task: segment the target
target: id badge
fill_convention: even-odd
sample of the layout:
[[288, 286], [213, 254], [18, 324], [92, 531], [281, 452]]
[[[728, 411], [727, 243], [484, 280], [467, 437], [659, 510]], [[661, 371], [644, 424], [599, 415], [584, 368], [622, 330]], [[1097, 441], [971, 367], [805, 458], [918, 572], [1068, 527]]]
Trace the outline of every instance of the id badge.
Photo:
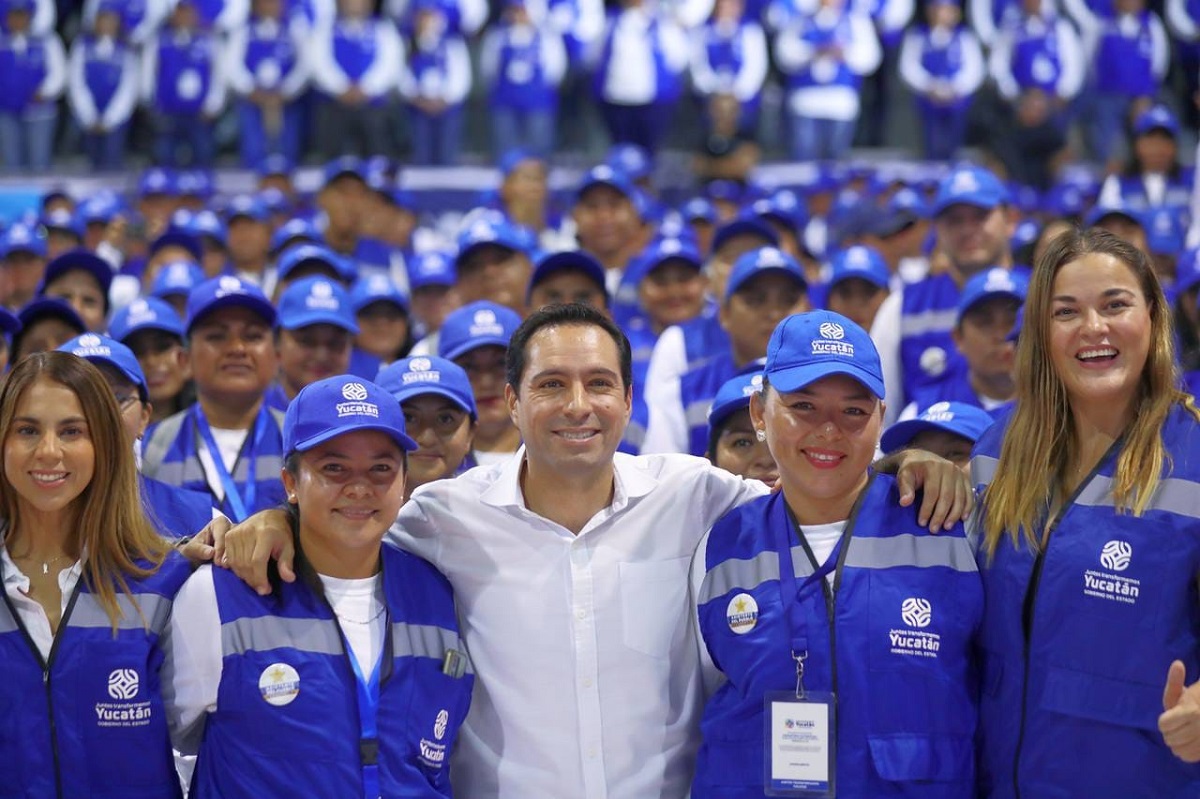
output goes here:
[[797, 698], [794, 692], [771, 692], [765, 696], [765, 736], [767, 744], [765, 751], [764, 782], [766, 796], [823, 798], [832, 799], [835, 795], [835, 696], [831, 693], [808, 691], [803, 699]]

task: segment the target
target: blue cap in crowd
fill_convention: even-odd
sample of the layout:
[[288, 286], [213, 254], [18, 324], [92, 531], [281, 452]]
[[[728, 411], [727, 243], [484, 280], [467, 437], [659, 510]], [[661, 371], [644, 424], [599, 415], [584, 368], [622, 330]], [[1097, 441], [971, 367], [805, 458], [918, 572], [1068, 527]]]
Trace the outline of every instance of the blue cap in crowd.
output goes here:
[[694, 197], [686, 202], [679, 211], [686, 222], [702, 221], [712, 224], [717, 221], [717, 212], [711, 201], [705, 197]]
[[1140, 136], [1154, 130], [1162, 130], [1172, 137], [1176, 137], [1178, 133], [1178, 123], [1173, 113], [1166, 106], [1156, 105], [1138, 115], [1134, 123], [1133, 130], [1134, 136]]
[[1002, 182], [990, 170], [970, 165], [957, 168], [942, 180], [939, 186], [932, 211], [934, 216], [939, 215], [952, 205], [964, 204], [988, 210], [1010, 202], [1009, 192]]
[[833, 259], [830, 278], [828, 284], [830, 288], [842, 281], [855, 278], [864, 280], [884, 290], [889, 290], [891, 278], [885, 261], [880, 253], [872, 247], [857, 245], [841, 251]]
[[46, 257], [46, 247], [45, 240], [33, 226], [17, 222], [9, 227], [0, 239], [0, 258], [5, 258], [16, 252], [30, 253], [38, 257]]
[[92, 276], [98, 283], [107, 306], [109, 289], [113, 279], [113, 268], [104, 260], [89, 250], [81, 248], [76, 248], [61, 254], [48, 263], [37, 291], [41, 295], [46, 287], [64, 275], [72, 271], [82, 271]]
[[185, 249], [198, 263], [203, 257], [203, 250], [199, 241], [190, 229], [172, 223], [162, 234], [151, 243], [148, 249], [148, 256], [152, 257], [162, 249], [168, 246], [175, 246]]
[[357, 335], [359, 331], [350, 303], [349, 294], [341, 284], [323, 276], [309, 276], [288, 285], [279, 298], [277, 324], [281, 329], [294, 330], [317, 324], [329, 324]]
[[155, 297], [147, 297], [137, 299], [114, 314], [109, 326], [109, 332], [112, 338], [124, 342], [134, 333], [147, 329], [158, 330], [182, 338], [184, 334], [183, 323], [174, 309], [167, 303]]
[[595, 257], [582, 250], [568, 250], [550, 254], [539, 259], [535, 266], [530, 279], [527, 294], [532, 292], [535, 286], [555, 273], [567, 271], [581, 272], [599, 287], [601, 291], [607, 293], [605, 269]]
[[78, 211], [79, 216], [85, 226], [95, 223], [107, 224], [123, 210], [123, 205], [120, 199], [114, 193], [103, 191], [85, 199], [79, 204]]
[[352, 286], [349, 293], [350, 306], [353, 313], [357, 314], [370, 305], [381, 302], [392, 304], [407, 314], [408, 310], [408, 299], [405, 295], [386, 274], [371, 274], [359, 278]]
[[270, 251], [275, 254], [292, 243], [302, 243], [319, 244], [322, 240], [322, 234], [314, 222], [306, 218], [293, 218], [276, 228], [272, 235], [270, 245]]
[[302, 265], [311, 262], [322, 265], [328, 269], [340, 280], [348, 282], [354, 279], [355, 273], [352, 267], [339, 255], [327, 247], [316, 244], [297, 244], [286, 249], [279, 258], [277, 264], [277, 276], [279, 280], [283, 280]]
[[176, 179], [176, 188], [179, 195], [199, 198], [207, 200], [214, 193], [215, 183], [211, 172], [203, 169], [190, 169], [179, 172]]
[[636, 144], [628, 143], [619, 143], [613, 145], [609, 150], [604, 163], [624, 175], [631, 181], [636, 182], [652, 176], [654, 168], [652, 158], [646, 149]]
[[254, 195], [244, 195], [237, 195], [230, 199], [226, 209], [226, 219], [230, 223], [239, 218], [247, 218], [256, 222], [267, 222], [270, 217], [270, 212], [262, 198]]
[[1075, 184], [1066, 182], [1060, 182], [1051, 187], [1042, 198], [1041, 207], [1044, 212], [1055, 217], [1081, 217], [1087, 204], [1087, 198], [1082, 188]]
[[513, 148], [502, 154], [498, 164], [499, 170], [504, 177], [508, 177], [517, 167], [526, 162], [532, 161], [540, 163], [544, 163], [543, 159], [531, 151], [521, 148]]
[[919, 434], [932, 430], [943, 431], [976, 442], [994, 421], [991, 415], [980, 408], [962, 402], [940, 402], [932, 405], [920, 413], [918, 417], [896, 423], [886, 430], [881, 438], [881, 448], [887, 455], [905, 447]]
[[406, 434], [403, 411], [393, 396], [377, 384], [351, 375], [339, 375], [314, 382], [303, 388], [289, 404], [285, 415], [283, 448], [285, 458], [295, 452], [304, 452], [346, 433], [366, 430], [383, 432], [393, 439], [405, 452], [417, 449], [416, 443]]
[[401, 404], [415, 397], [432, 394], [444, 397], [469, 414], [471, 420], [478, 417], [472, 388], [466, 371], [448, 359], [436, 356], [418, 356], [399, 360], [381, 370], [376, 378], [376, 382], [392, 394]]
[[1146, 212], [1145, 221], [1145, 230], [1148, 248], [1153, 255], [1177, 257], [1184, 248], [1185, 230], [1177, 208], [1161, 207]]
[[980, 303], [995, 297], [1009, 297], [1023, 304], [1028, 290], [1028, 279], [1020, 273], [1004, 268], [994, 267], [973, 276], [964, 285], [956, 313], [956, 324], [960, 324], [965, 314], [972, 308]]
[[55, 318], [61, 320], [80, 334], [87, 332], [87, 327], [72, 306], [65, 301], [57, 298], [43, 297], [37, 297], [20, 309], [17, 316], [21, 326], [21, 332], [25, 331], [32, 325], [46, 318]]
[[350, 175], [365, 183], [366, 179], [363, 162], [360, 158], [350, 155], [345, 155], [327, 162], [324, 168], [324, 183], [328, 184], [345, 175]]
[[189, 227], [194, 236], [211, 238], [217, 242], [223, 247], [227, 244], [228, 234], [226, 226], [219, 216], [213, 211], [206, 209], [193, 214]]
[[877, 215], [870, 229], [871, 233], [882, 238], [886, 238], [899, 233], [927, 216], [928, 209], [924, 200], [918, 192], [908, 187], [903, 187], [894, 192]]
[[196, 262], [187, 260], [176, 260], [164, 264], [155, 276], [149, 292], [152, 297], [163, 299], [174, 296], [187, 296], [194, 288], [207, 279], [205, 272]]
[[70, 340], [59, 347], [59, 351], [66, 352], [92, 362], [107, 364], [115, 369], [137, 388], [140, 399], [144, 402], [147, 400], [147, 385], [144, 373], [135, 355], [126, 345], [115, 339], [93, 333], [86, 333]]
[[686, 239], [676, 238], [660, 238], [652, 243], [644, 252], [640, 264], [638, 282], [663, 263], [672, 260], [679, 260], [694, 268], [698, 272], [702, 269], [703, 260], [700, 254], [693, 244]]
[[449, 254], [439, 251], [427, 251], [418, 254], [408, 261], [407, 268], [410, 290], [414, 291], [419, 288], [432, 285], [445, 286], [453, 286], [456, 281], [456, 273], [454, 261]]
[[766, 222], [753, 213], [749, 213], [740, 215], [717, 228], [713, 235], [712, 250], [717, 253], [730, 239], [740, 235], [756, 235], [772, 246], [777, 246], [779, 242], [778, 235], [774, 229]]
[[508, 308], [489, 301], [477, 301], [461, 307], [447, 315], [439, 332], [438, 343], [438, 356], [452, 360], [480, 347], [492, 345], [506, 348], [513, 334], [522, 322], [517, 313]]
[[575, 196], [577, 200], [589, 189], [599, 185], [611, 187], [632, 200], [634, 193], [633, 187], [628, 177], [622, 172], [607, 164], [603, 164], [594, 167], [586, 173], [577, 190]]
[[173, 171], [163, 167], [150, 167], [143, 172], [138, 181], [137, 191], [138, 197], [145, 197], [155, 195], [167, 195], [174, 196], [178, 192], [176, 175]]
[[794, 392], [830, 375], [846, 375], [861, 383], [876, 396], [883, 400], [885, 391], [879, 355], [868, 333], [848, 318], [830, 311], [820, 310], [789, 316], [776, 327], [768, 344], [764, 373], [780, 392]]
[[272, 176], [281, 175], [290, 177], [295, 167], [294, 163], [285, 154], [275, 152], [267, 155], [258, 162], [256, 173], [260, 179]]
[[708, 413], [708, 425], [710, 433], [735, 412], [748, 408], [751, 396], [762, 389], [762, 371], [754, 371], [742, 373], [725, 382], [717, 392]]
[[1119, 203], [1098, 203], [1088, 212], [1084, 220], [1085, 227], [1093, 227], [1109, 217], [1117, 216], [1145, 230], [1145, 221], [1140, 212], [1124, 204]]
[[803, 289], [807, 289], [807, 283], [803, 270], [794, 258], [775, 247], [764, 247], [743, 254], [735, 262], [727, 280], [724, 298], [726, 301], [750, 280], [764, 273], [778, 273], [789, 277]]
[[516, 252], [527, 252], [530, 241], [513, 225], [498, 217], [484, 216], [474, 220], [460, 235], [458, 241], [459, 250], [454, 263], [459, 264], [478, 248], [485, 246], [496, 246]]
[[261, 202], [268, 216], [272, 214], [280, 214], [287, 213], [291, 207], [291, 202], [287, 196], [280, 190], [276, 188], [266, 188], [261, 190], [255, 195], [258, 201]]
[[1034, 243], [1041, 233], [1041, 225], [1037, 219], [1030, 217], [1021, 220], [1016, 226], [1013, 234], [1010, 240], [1010, 248], [1014, 251], [1020, 250], [1021, 248]]
[[197, 286], [188, 297], [185, 329], [188, 335], [203, 317], [218, 310], [229, 307], [243, 307], [262, 317], [268, 325], [274, 326], [277, 315], [274, 307], [259, 287], [231, 275], [223, 275], [204, 282]]
[[58, 208], [42, 213], [39, 220], [40, 224], [48, 231], [54, 230], [65, 231], [76, 237], [77, 239], [82, 240], [85, 233], [85, 225], [82, 216], [65, 208]]

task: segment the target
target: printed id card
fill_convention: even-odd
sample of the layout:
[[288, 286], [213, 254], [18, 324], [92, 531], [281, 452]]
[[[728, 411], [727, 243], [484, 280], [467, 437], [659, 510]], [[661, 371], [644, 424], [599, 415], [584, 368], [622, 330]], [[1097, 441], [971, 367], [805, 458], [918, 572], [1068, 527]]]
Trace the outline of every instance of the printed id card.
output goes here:
[[835, 796], [835, 700], [834, 694], [808, 691], [803, 699], [797, 698], [794, 692], [771, 692], [765, 698], [766, 749], [765, 754], [765, 792], [768, 796], [824, 798], [831, 799]]

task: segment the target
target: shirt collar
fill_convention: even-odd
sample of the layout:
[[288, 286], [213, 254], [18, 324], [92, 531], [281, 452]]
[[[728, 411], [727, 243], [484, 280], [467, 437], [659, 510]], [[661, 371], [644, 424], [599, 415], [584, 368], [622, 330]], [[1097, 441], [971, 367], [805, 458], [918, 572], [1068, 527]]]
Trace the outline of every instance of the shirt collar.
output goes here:
[[[623, 509], [630, 501], [646, 495], [657, 486], [658, 481], [646, 471], [635, 457], [617, 452], [614, 456], [614, 493], [610, 509], [616, 511]], [[524, 509], [526, 505], [520, 483], [520, 477], [526, 454], [525, 445], [522, 445], [510, 459], [499, 466], [497, 478], [480, 496], [482, 503], [498, 507], [516, 507]]]

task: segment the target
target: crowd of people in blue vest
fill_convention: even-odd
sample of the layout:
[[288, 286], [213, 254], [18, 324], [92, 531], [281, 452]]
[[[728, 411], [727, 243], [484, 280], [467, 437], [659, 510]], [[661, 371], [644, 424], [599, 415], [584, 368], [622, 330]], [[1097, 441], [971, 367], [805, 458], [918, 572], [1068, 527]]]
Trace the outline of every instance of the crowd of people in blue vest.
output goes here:
[[251, 169], [276, 152], [296, 162], [311, 153], [327, 158], [346, 152], [396, 155], [403, 135], [409, 162], [421, 165], [457, 164], [461, 156], [466, 103], [485, 106], [494, 158], [519, 144], [548, 156], [592, 103], [614, 141], [635, 143], [654, 153], [669, 135], [682, 103], [703, 126], [689, 146], [723, 155], [758, 140], [764, 88], [772, 84], [782, 91], [782, 128], [767, 137], [795, 160], [841, 158], [855, 140], [876, 146], [888, 141], [889, 110], [903, 82], [915, 100], [927, 159], [949, 159], [965, 143], [989, 146], [1015, 170], [1024, 158], [1035, 185], [1078, 128], [1089, 157], [1104, 164], [1119, 156], [1130, 120], [1157, 101], [1173, 63], [1178, 86], [1169, 101], [1194, 126], [1200, 71], [1200, 9], [1176, 0], [1155, 11], [1145, 1], [1017, 0], [932, 0], [919, 7], [911, 0], [686, 0], [668, 5], [635, 0], [509, 0], [493, 8], [481, 0], [195, 0], [89, 0], [69, 20], [69, 52], [56, 28], [55, 0], [6, 0], [0, 7], [0, 160], [7, 171], [48, 168], [60, 120], [80, 135], [94, 169], [116, 170], [127, 160], [131, 124], [149, 131], [156, 164], [211, 167], [216, 156], [215, 127], [224, 116], [235, 130], [242, 165]]

